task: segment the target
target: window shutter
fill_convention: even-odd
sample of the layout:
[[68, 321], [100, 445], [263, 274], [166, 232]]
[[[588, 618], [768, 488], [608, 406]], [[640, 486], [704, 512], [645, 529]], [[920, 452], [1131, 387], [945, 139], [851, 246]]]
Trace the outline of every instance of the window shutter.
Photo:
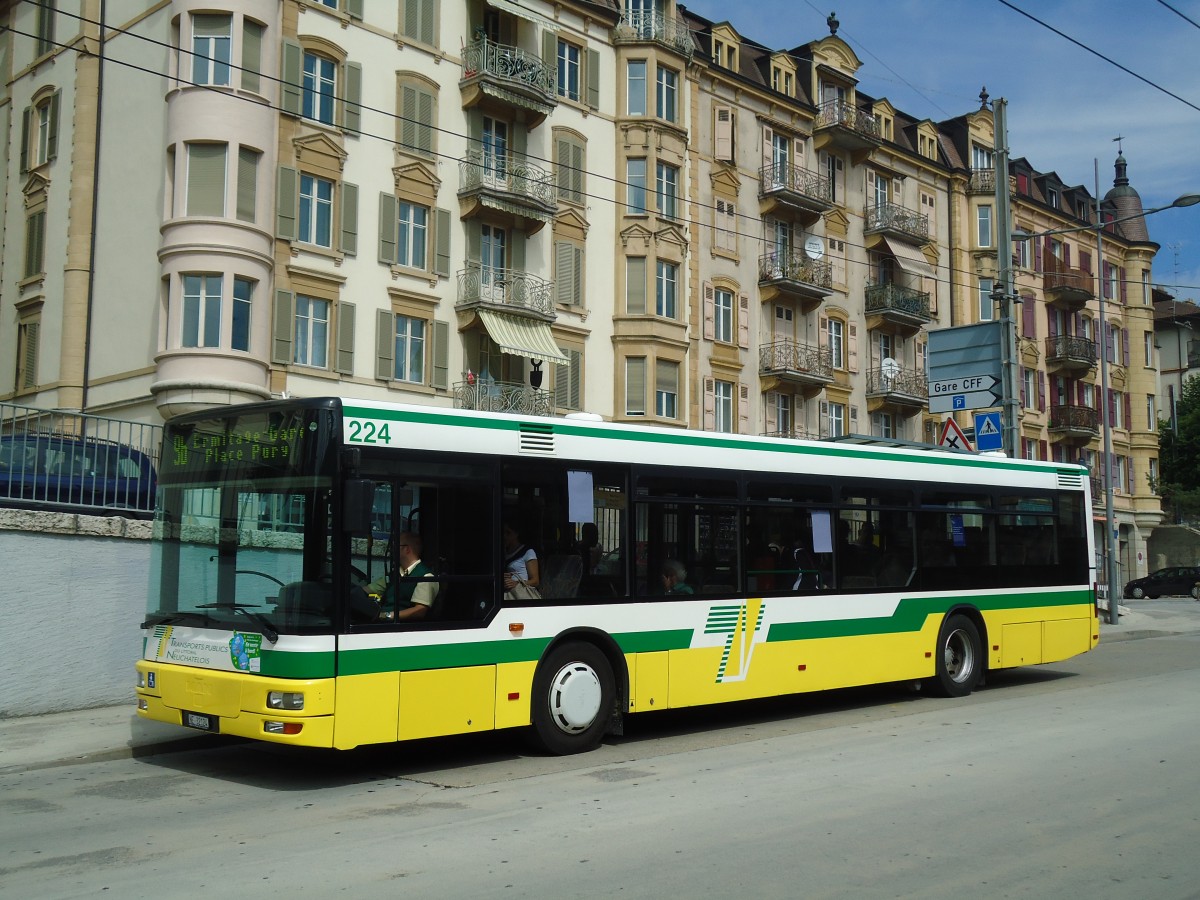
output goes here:
[[390, 310], [377, 310], [376, 358], [375, 377], [381, 380], [390, 380], [394, 377], [395, 327], [395, 316]]
[[581, 144], [570, 144], [572, 170], [570, 174], [571, 198], [575, 203], [583, 203], [585, 169], [584, 148]]
[[715, 340], [715, 291], [712, 282], [704, 281], [703, 286], [703, 336], [705, 340]]
[[302, 49], [297, 42], [285, 39], [282, 46], [281, 79], [281, 111], [285, 114], [298, 117], [302, 114]]
[[582, 354], [578, 350], [568, 349], [563, 351], [569, 361], [568, 365], [555, 365], [555, 403], [557, 407], [577, 410], [581, 408], [581, 367]]
[[1021, 296], [1022, 310], [1023, 333], [1025, 337], [1036, 339], [1036, 303], [1034, 298], [1029, 296]]
[[236, 216], [240, 221], [256, 222], [256, 201], [259, 153], [247, 147], [240, 147], [237, 181]]
[[449, 277], [451, 268], [451, 216], [449, 211], [441, 208], [435, 210], [435, 241], [436, 247], [433, 271], [437, 275], [443, 277]]
[[361, 20], [364, 16], [364, 0], [346, 0], [346, 11], [349, 16]]
[[1080, 248], [1079, 255], [1079, 266], [1081, 270], [1089, 274], [1092, 274], [1091, 261], [1091, 257], [1090, 253]]
[[49, 100], [49, 116], [47, 142], [47, 161], [55, 159], [57, 155], [59, 117], [61, 97], [61, 89], [55, 91]]
[[44, 273], [44, 248], [45, 210], [30, 215], [26, 221], [26, 240], [25, 277], [30, 277]]
[[1127, 393], [1127, 392], [1122, 394], [1124, 403], [1124, 416], [1123, 425], [1125, 429], [1132, 430], [1132, 421], [1131, 394]]
[[587, 105], [593, 110], [598, 109], [600, 102], [600, 56], [599, 51], [592, 49], [587, 49]]
[[185, 214], [195, 216], [225, 216], [226, 184], [227, 145], [212, 143], [188, 144], [187, 208]]
[[574, 301], [574, 288], [576, 281], [574, 270], [575, 254], [573, 245], [565, 241], [555, 242], [555, 303], [562, 305], [572, 305]]
[[295, 319], [295, 301], [293, 292], [277, 290], [275, 296], [275, 303], [273, 327], [272, 362], [286, 365], [292, 362]]
[[542, 54], [543, 62], [554, 71], [557, 72], [557, 48], [558, 40], [557, 35], [554, 31], [542, 30]]
[[778, 417], [778, 407], [780, 400], [780, 395], [776, 392], [767, 392], [765, 395], [765, 408], [764, 419], [765, 433], [772, 435], [778, 435], [779, 430]]
[[345, 94], [343, 98], [342, 115], [343, 119], [342, 124], [343, 129], [352, 134], [361, 134], [362, 72], [362, 65], [352, 62], [345, 62]]
[[355, 304], [339, 300], [338, 307], [336, 371], [342, 374], [353, 375], [354, 352]]
[[828, 349], [829, 345], [828, 322], [828, 316], [818, 316], [818, 347], [821, 349]]
[[770, 176], [771, 181], [778, 181], [780, 177], [772, 171], [772, 163], [773, 129], [764, 126], [762, 130], [762, 169], [763, 173], [771, 173]]
[[738, 386], [738, 432], [741, 434], [750, 434], [750, 403], [749, 386], [739, 381]]
[[286, 167], [280, 167], [277, 176], [277, 190], [276, 194], [277, 206], [277, 215], [276, 234], [280, 239], [289, 240], [295, 240], [297, 233], [297, 206], [298, 202], [297, 179], [297, 170]]
[[403, 84], [400, 89], [400, 101], [401, 115], [399, 124], [400, 132], [400, 141], [402, 149], [412, 152], [417, 149], [417, 130], [418, 126], [417, 115], [417, 88], [407, 84]]
[[22, 375], [20, 387], [25, 388], [32, 388], [37, 386], [37, 367], [40, 332], [40, 322], [30, 322], [25, 328], [24, 357], [22, 363]]
[[715, 430], [715, 379], [711, 377], [705, 377], [703, 380], [703, 430], [707, 431], [711, 431]]
[[23, 112], [22, 121], [22, 138], [20, 148], [20, 173], [23, 174], [29, 170], [29, 153], [31, 137], [31, 124], [33, 113], [33, 107], [26, 107]]
[[378, 261], [389, 266], [396, 264], [397, 258], [398, 203], [394, 195], [381, 192], [379, 200], [379, 232]]
[[1121, 331], [1122, 353], [1122, 365], [1129, 366], [1130, 360], [1130, 338], [1128, 329], [1123, 328]]
[[820, 400], [818, 407], [818, 415], [819, 419], [818, 426], [818, 434], [823, 437], [829, 436], [829, 424], [828, 420], [829, 414], [829, 406], [828, 401]]
[[629, 257], [627, 261], [627, 289], [626, 312], [630, 314], [644, 314], [646, 310], [646, 257]]
[[1047, 314], [1048, 336], [1052, 337], [1056, 337], [1058, 333], [1058, 322], [1056, 312], [1051, 308], [1047, 307]]
[[434, 99], [432, 94], [426, 91], [418, 91], [416, 101], [417, 117], [420, 124], [417, 130], [417, 148], [426, 155], [432, 154], [434, 144], [433, 125], [434, 114], [433, 113]]
[[738, 329], [738, 334], [739, 346], [744, 349], [749, 348], [749, 334], [750, 316], [749, 297], [745, 294], [740, 294], [739, 298], [738, 321], [737, 325]]
[[849, 433], [856, 433], [855, 428], [858, 422], [858, 407], [852, 404], [849, 408], [849, 425], [848, 429]]
[[857, 373], [858, 369], [858, 348], [857, 325], [852, 323], [847, 324], [848, 366], [848, 370], [853, 373]]
[[358, 189], [356, 185], [343, 182], [341, 186], [341, 249], [347, 256], [355, 256], [357, 252]]
[[645, 415], [646, 367], [646, 359], [642, 357], [626, 359], [626, 414], [631, 415]]
[[1044, 244], [1033, 239], [1035, 256], [1034, 272], [1043, 272], [1043, 256]]
[[1127, 290], [1124, 267], [1118, 267], [1119, 298], [1122, 305], [1127, 304]]
[[449, 327], [446, 322], [433, 321], [433, 356], [431, 380], [431, 386], [437, 389], [445, 390], [449, 388]]
[[733, 116], [732, 109], [727, 106], [717, 106], [715, 112], [716, 120], [714, 154], [715, 159], [727, 162], [733, 162]]
[[242, 39], [241, 66], [241, 89], [257, 93], [260, 89], [260, 79], [262, 52], [263, 26], [248, 20], [244, 20]]

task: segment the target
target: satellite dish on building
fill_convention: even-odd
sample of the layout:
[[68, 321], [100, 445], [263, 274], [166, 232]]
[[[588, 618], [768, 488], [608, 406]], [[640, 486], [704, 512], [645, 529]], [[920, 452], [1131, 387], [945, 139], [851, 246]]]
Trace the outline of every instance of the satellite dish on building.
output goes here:
[[825, 251], [823, 242], [819, 237], [811, 236], [805, 241], [804, 248], [805, 253], [811, 260], [820, 260], [823, 256]]
[[885, 383], [888, 387], [899, 373], [901, 368], [900, 364], [893, 358], [887, 357], [881, 361], [881, 372]]

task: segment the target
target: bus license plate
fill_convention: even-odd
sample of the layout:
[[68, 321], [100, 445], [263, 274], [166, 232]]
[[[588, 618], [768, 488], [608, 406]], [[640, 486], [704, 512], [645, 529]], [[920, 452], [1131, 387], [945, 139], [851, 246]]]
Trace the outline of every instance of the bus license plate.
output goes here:
[[182, 716], [182, 724], [191, 728], [213, 732], [219, 732], [219, 718], [215, 716], [187, 711], [183, 711]]

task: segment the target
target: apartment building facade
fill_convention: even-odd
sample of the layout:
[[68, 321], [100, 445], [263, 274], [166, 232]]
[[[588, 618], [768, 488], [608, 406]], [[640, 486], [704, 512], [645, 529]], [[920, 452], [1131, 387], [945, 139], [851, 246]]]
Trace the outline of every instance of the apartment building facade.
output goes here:
[[[995, 227], [992, 114], [987, 106], [947, 123], [914, 116], [860, 88], [861, 61], [829, 20], [829, 34], [790, 50], [773, 49], [665, 0], [410, 0], [388, 4], [351, 0], [109, 0], [102, 33], [99, 0], [52, 4], [0, 3], [6, 122], [0, 336], [0, 398], [13, 403], [155, 421], [214, 405], [329, 393], [544, 415], [586, 411], [609, 419], [753, 434], [933, 441], [943, 417], [928, 413], [927, 340], [930, 330], [992, 318], [997, 253], [1010, 251]], [[1087, 256], [1087, 232], [1061, 240], [1014, 242], [1021, 307], [1022, 455], [1096, 464], [1100, 403], [1096, 346], [1110, 334], [1119, 518], [1131, 553], [1156, 522], [1157, 502], [1146, 485], [1157, 442], [1140, 404], [1154, 392], [1155, 367], [1138, 356], [1144, 332], [1153, 332], [1147, 274], [1155, 250], [1143, 230], [1114, 226], [1101, 261]], [[1018, 160], [1012, 166], [1014, 224], [1029, 234], [1086, 223], [1090, 195]], [[1107, 204], [1124, 216], [1132, 201], [1127, 178]], [[1088, 272], [1102, 271], [1106, 325]]]

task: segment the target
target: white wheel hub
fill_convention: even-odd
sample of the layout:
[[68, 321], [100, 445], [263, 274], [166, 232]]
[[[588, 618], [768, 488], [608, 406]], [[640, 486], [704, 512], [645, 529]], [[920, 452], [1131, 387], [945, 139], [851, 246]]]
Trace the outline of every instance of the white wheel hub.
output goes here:
[[551, 682], [549, 698], [549, 709], [553, 720], [559, 729], [569, 734], [577, 734], [587, 729], [600, 713], [603, 693], [599, 677], [591, 667], [582, 662], [572, 662], [560, 669]]

